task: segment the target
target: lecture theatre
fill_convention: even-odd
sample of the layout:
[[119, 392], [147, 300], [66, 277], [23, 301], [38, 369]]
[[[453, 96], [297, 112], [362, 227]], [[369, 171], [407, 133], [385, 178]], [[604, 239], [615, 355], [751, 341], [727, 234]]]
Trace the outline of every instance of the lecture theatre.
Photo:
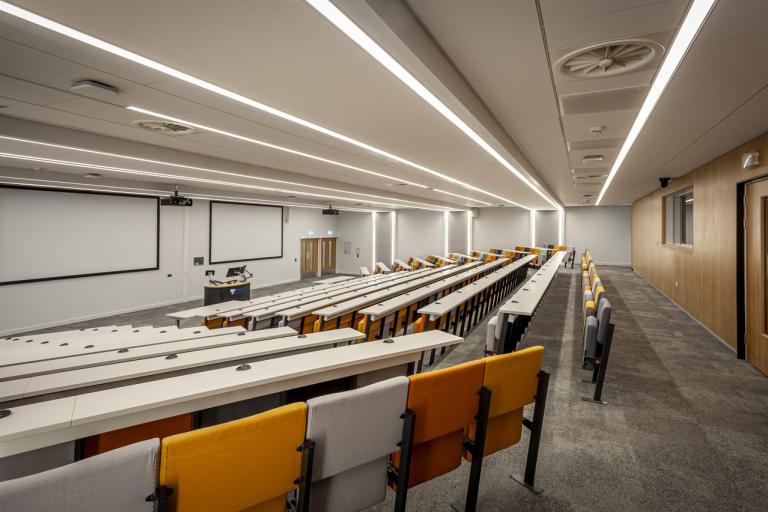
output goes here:
[[768, 507], [768, 0], [0, 0], [0, 512], [529, 512], [766, 511]]

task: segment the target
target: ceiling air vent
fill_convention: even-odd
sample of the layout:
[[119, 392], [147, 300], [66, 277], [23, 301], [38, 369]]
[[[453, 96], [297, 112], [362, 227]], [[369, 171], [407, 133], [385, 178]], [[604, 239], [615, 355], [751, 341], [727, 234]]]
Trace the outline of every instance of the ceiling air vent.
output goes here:
[[133, 126], [166, 135], [176, 136], [192, 134], [198, 131], [193, 127], [179, 123], [154, 120], [137, 120], [132, 123]]
[[605, 42], [592, 45], [568, 53], [557, 62], [557, 70], [561, 75], [571, 78], [599, 78], [623, 74], [638, 70], [656, 61], [662, 55], [664, 48], [659, 44], [653, 41], [641, 39], [632, 39], [620, 41]]
[[386, 186], [393, 187], [404, 187], [408, 185], [405, 183], [398, 182], [396, 183], [391, 183]]

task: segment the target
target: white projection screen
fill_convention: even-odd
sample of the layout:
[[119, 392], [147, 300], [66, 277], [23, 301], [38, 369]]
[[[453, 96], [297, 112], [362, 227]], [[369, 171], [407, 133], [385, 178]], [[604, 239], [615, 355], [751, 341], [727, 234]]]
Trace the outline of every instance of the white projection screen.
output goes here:
[[210, 201], [210, 231], [209, 262], [213, 264], [277, 258], [283, 258], [283, 210], [281, 206], [276, 206]]
[[100, 193], [89, 193], [50, 189], [35, 189], [8, 187], [0, 187], [0, 285], [153, 270], [159, 269], [159, 200], [154, 197]]

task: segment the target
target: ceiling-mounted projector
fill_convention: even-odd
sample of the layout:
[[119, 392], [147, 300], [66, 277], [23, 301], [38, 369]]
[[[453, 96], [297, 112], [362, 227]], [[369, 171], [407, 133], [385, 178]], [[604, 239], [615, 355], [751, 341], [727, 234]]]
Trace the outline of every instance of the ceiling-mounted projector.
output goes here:
[[334, 209], [330, 204], [328, 209], [323, 209], [322, 212], [323, 215], [339, 215], [339, 211], [338, 209]]
[[174, 194], [168, 197], [164, 197], [160, 199], [160, 204], [163, 206], [176, 206], [191, 207], [193, 204], [193, 200], [179, 195], [178, 190], [174, 192]]

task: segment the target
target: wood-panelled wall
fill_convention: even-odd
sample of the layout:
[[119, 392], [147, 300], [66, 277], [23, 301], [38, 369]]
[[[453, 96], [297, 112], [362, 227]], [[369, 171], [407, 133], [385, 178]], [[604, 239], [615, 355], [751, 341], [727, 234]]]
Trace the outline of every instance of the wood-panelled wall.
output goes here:
[[[737, 334], [736, 290], [737, 242], [737, 183], [768, 174], [768, 133], [728, 153], [673, 182], [666, 188], [658, 190], [636, 201], [632, 208], [632, 265], [635, 270], [735, 349]], [[694, 241], [692, 251], [664, 245], [662, 239], [662, 202], [665, 195], [692, 185], [694, 189]], [[748, 170], [741, 169], [741, 155], [750, 150], [760, 151], [761, 166]]]

